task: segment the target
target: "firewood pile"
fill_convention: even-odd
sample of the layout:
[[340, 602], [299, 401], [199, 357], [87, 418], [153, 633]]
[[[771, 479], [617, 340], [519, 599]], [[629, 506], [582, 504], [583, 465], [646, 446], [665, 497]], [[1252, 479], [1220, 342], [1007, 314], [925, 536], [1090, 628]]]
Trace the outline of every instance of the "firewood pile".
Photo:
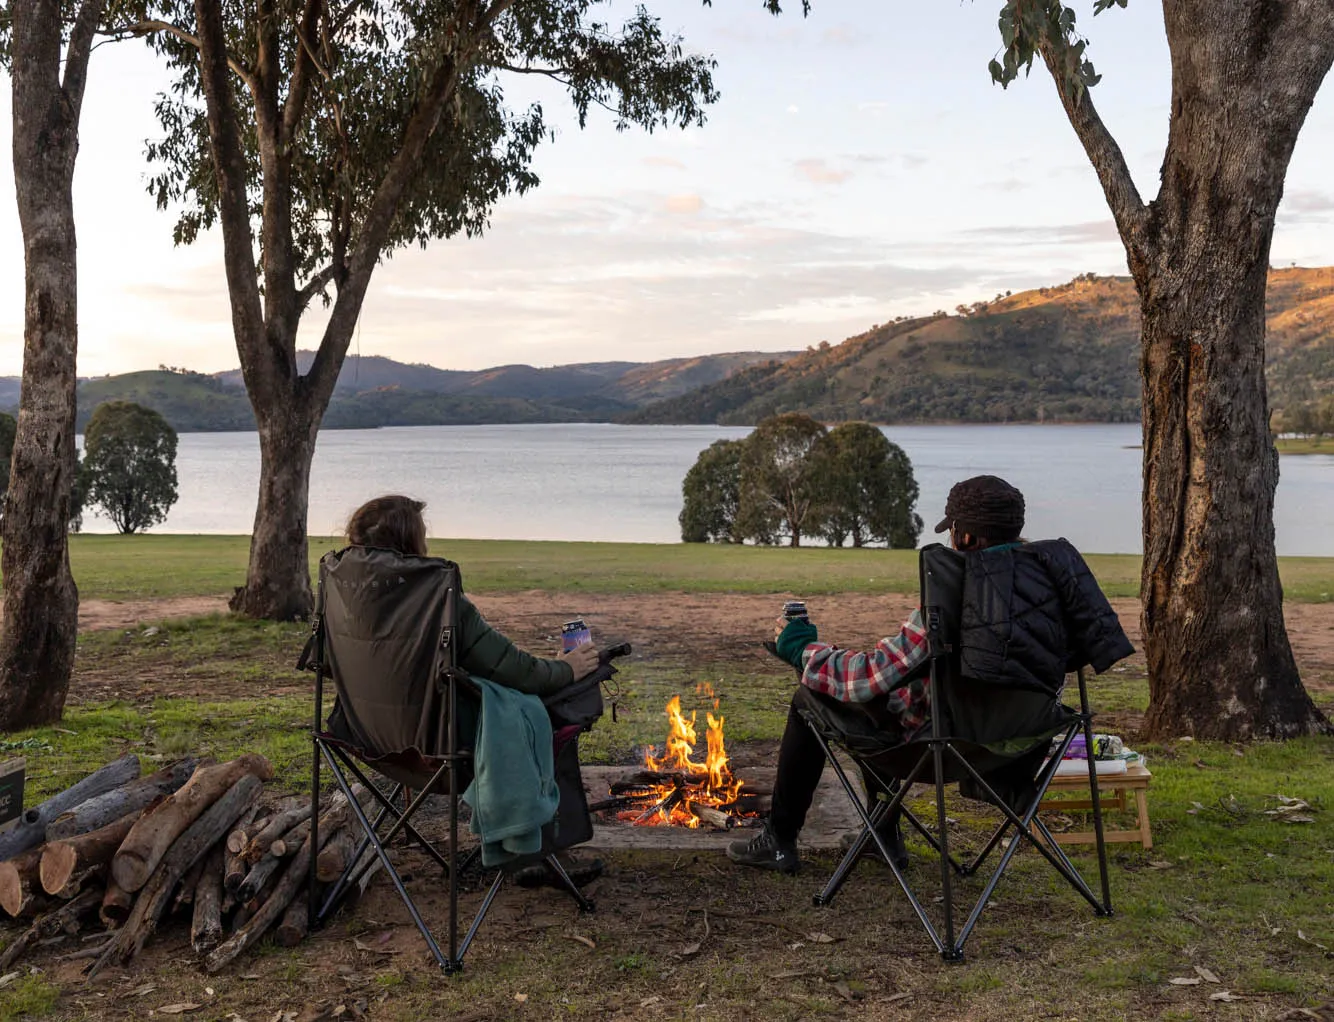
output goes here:
[[[311, 849], [309, 799], [292, 797], [270, 805], [264, 798], [264, 782], [272, 780], [273, 768], [263, 756], [247, 754], [225, 763], [188, 757], [143, 777], [137, 756], [126, 755], [24, 813], [12, 828], [0, 834], [0, 907], [11, 916], [33, 922], [0, 956], [0, 973], [6, 972], [28, 950], [102, 925], [106, 937], [83, 936], [88, 945], [63, 959], [90, 959], [89, 977], [107, 964], [128, 964], [169, 914], [178, 911], [190, 917], [192, 945], [207, 972], [218, 972], [272, 928], [281, 944], [292, 947], [307, 935], [307, 875], [312, 854], [317, 854], [317, 875], [322, 882], [337, 879], [357, 845], [354, 814], [340, 791], [321, 806], [318, 850]], [[365, 803], [371, 794], [358, 788], [353, 791]], [[358, 887], [362, 891], [374, 868], [369, 868]]]

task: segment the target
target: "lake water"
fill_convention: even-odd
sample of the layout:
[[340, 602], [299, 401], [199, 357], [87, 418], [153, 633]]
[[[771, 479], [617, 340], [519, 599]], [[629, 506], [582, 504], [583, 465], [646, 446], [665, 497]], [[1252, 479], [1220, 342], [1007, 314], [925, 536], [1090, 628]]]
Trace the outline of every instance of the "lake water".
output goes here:
[[[320, 435], [312, 474], [309, 530], [314, 534], [337, 534], [359, 502], [383, 492], [403, 492], [427, 501], [431, 535], [440, 537], [660, 542], [678, 542], [682, 479], [700, 451], [716, 439], [744, 437], [749, 429], [711, 426], [631, 426], [581, 424], [428, 427], [325, 431]], [[1140, 430], [1133, 425], [886, 426], [885, 433], [910, 455], [921, 492], [917, 510], [927, 524], [922, 540], [928, 542], [950, 486], [959, 479], [985, 472], [1002, 476], [1024, 491], [1028, 507], [1027, 536], [1065, 536], [1082, 549], [1099, 552], [1140, 552]], [[180, 499], [157, 532], [243, 534], [252, 529], [259, 470], [258, 440], [255, 433], [181, 434], [177, 462]], [[1283, 457], [1275, 514], [1279, 554], [1334, 556], [1334, 456], [1312, 455]], [[108, 520], [87, 514], [85, 531], [114, 532]]]

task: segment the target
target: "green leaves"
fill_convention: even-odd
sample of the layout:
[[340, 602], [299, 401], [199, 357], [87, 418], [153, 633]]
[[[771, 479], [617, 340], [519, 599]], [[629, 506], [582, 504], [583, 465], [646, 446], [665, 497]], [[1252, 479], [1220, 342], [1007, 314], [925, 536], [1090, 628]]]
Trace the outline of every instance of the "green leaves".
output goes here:
[[[1076, 31], [1076, 12], [1059, 0], [1006, 0], [998, 14], [998, 28], [1002, 44], [1000, 57], [989, 62], [988, 69], [993, 81], [1005, 87], [1017, 78], [1021, 70], [1026, 75], [1031, 69], [1034, 58], [1045, 53], [1049, 54], [1060, 84], [1078, 97], [1101, 79], [1085, 55], [1087, 43]], [[1123, 8], [1128, 0], [1096, 0], [1095, 13], [1114, 4]]]
[[80, 474], [80, 486], [90, 502], [100, 507], [122, 533], [137, 533], [163, 521], [177, 498], [177, 476], [175, 466], [177, 439], [175, 431], [157, 411], [127, 401], [109, 401], [97, 406], [85, 430], [85, 456]]

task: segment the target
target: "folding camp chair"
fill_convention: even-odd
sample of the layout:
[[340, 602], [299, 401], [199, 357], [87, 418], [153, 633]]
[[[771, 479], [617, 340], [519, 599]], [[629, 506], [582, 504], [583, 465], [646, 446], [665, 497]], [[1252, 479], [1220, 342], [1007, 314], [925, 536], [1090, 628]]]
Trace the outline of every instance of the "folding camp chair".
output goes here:
[[[320, 927], [377, 861], [385, 870], [440, 968], [448, 975], [462, 969], [464, 957], [509, 871], [537, 860], [585, 912], [594, 908], [560, 863], [554, 852], [589, 839], [593, 832], [579, 772], [578, 737], [602, 711], [601, 685], [615, 673], [609, 658], [630, 652], [626, 645], [602, 653], [598, 670], [551, 699], [556, 778], [560, 796], [555, 820], [543, 828], [541, 852], [497, 870], [465, 935], [459, 940], [459, 878], [481, 853], [459, 854], [459, 800], [473, 773], [473, 750], [459, 746], [458, 717], [464, 698], [477, 698], [477, 686], [457, 665], [458, 600], [462, 591], [458, 566], [444, 559], [402, 556], [388, 551], [351, 547], [322, 557], [312, 633], [299, 665], [315, 672], [311, 820], [311, 847], [319, 848], [318, 809], [322, 762], [328, 766], [364, 836], [340, 878], [319, 897], [314, 855], [309, 878], [310, 928]], [[401, 832], [444, 869], [449, 885], [448, 954], [441, 950], [385, 848]], [[411, 820], [433, 794], [448, 796], [449, 844], [443, 853], [424, 837]], [[323, 713], [324, 679], [333, 681], [338, 699], [326, 730]], [[374, 819], [355, 797], [354, 781], [370, 796]], [[387, 779], [393, 786], [387, 795], [369, 779], [364, 768]]]
[[[1037, 814], [1042, 797], [1072, 739], [1082, 730], [1092, 751], [1091, 715], [1083, 666], [1076, 663], [1081, 711], [1073, 711], [1059, 703], [1063, 677], [1054, 679], [1050, 692], [1005, 688], [992, 679], [963, 676], [960, 664], [961, 595], [968, 556], [936, 543], [921, 550], [920, 562], [922, 605], [930, 649], [930, 730], [905, 742], [876, 731], [869, 722], [857, 727], [854, 718], [823, 712], [813, 699], [798, 711], [813, 732], [864, 825], [823, 890], [813, 899], [817, 905], [830, 905], [870, 842], [887, 864], [935, 946], [946, 961], [962, 961], [964, 946], [1005, 869], [1023, 844], [1031, 844], [1102, 917], [1112, 913], [1098, 784], [1093, 759], [1088, 765], [1101, 897], [1096, 896]], [[921, 835], [939, 856], [943, 933], [934, 925], [879, 830], [900, 816]], [[1004, 817], [982, 849], [968, 862], [962, 863], [951, 853], [944, 786], [957, 781], [962, 792], [992, 803]], [[975, 875], [999, 847], [1000, 858], [961, 927], [955, 925], [955, 878]], [[934, 786], [935, 826], [931, 828], [915, 815], [904, 800], [915, 782]], [[860, 797], [834, 750], [845, 752], [880, 792]]]

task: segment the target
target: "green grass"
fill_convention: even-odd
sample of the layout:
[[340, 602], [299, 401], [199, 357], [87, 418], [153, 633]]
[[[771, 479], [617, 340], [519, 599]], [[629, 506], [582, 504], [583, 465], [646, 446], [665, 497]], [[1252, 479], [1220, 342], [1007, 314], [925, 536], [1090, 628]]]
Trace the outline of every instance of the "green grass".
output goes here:
[[0, 1022], [29, 1018], [42, 1018], [47, 1016], [59, 998], [60, 990], [47, 981], [43, 975], [28, 974], [0, 991]]
[[26, 757], [29, 789], [25, 800], [31, 803], [63, 789], [99, 767], [126, 754], [139, 755], [146, 774], [161, 764], [190, 754], [226, 760], [246, 752], [259, 752], [271, 760], [280, 787], [297, 792], [309, 784], [311, 753], [309, 733], [311, 701], [306, 695], [211, 702], [177, 698], [156, 698], [136, 704], [116, 701], [69, 707], [60, 725], [10, 733], [6, 741], [27, 743], [21, 753]]
[[[450, 557], [462, 564], [466, 589], [475, 593], [550, 590], [607, 594], [674, 591], [696, 592], [907, 593], [918, 591], [917, 552], [873, 549], [765, 548], [696, 544], [579, 543], [487, 540], [433, 540], [431, 553]], [[249, 540], [246, 536], [80, 535], [71, 538], [71, 564], [82, 598], [122, 600], [227, 594], [245, 579]], [[1334, 598], [1334, 558], [1280, 558], [1286, 598], [1299, 602], [1327, 602]], [[1087, 561], [1109, 596], [1133, 597], [1139, 593], [1139, 556], [1090, 554]], [[339, 545], [338, 539], [313, 537], [310, 542], [312, 573], [322, 553]]]
[[1334, 437], [1323, 437], [1317, 438], [1307, 437], [1305, 438], [1281, 438], [1275, 441], [1275, 445], [1279, 454], [1334, 454]]

